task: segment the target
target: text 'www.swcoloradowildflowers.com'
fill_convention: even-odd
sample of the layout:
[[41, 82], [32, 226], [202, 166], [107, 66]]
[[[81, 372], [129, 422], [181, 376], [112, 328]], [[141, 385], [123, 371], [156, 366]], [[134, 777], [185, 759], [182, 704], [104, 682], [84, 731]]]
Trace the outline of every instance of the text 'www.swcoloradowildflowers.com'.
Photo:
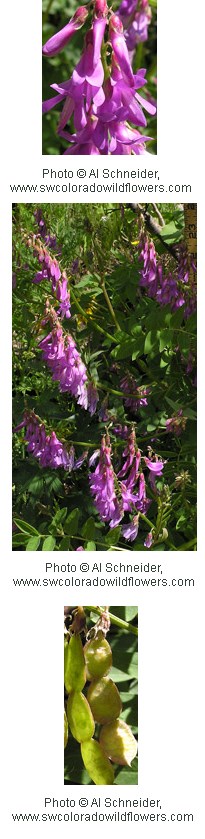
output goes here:
[[33, 588], [43, 587], [47, 588], [52, 587], [90, 587], [94, 586], [95, 588], [108, 586], [114, 588], [138, 587], [149, 588], [158, 587], [162, 588], [171, 587], [187, 588], [194, 587], [195, 583], [194, 578], [172, 578], [170, 581], [166, 578], [148, 578], [144, 579], [132, 576], [128, 577], [128, 576], [123, 577], [117, 576], [113, 578], [95, 577], [93, 579], [89, 577], [77, 577], [71, 576], [66, 578], [43, 578], [13, 578], [13, 585], [16, 587], [35, 587]]
[[120, 183], [119, 182], [102, 184], [98, 183], [91, 183], [89, 184], [84, 181], [83, 183], [74, 183], [36, 184], [14, 184], [9, 186], [12, 193], [33, 193], [37, 194], [42, 193], [46, 194], [50, 193], [55, 194], [63, 193], [70, 194], [113, 194], [117, 195], [126, 194], [130, 195], [137, 194], [151, 194], [162, 193], [191, 194], [192, 188], [190, 184], [171, 184], [167, 185], [158, 183], [152, 184]]
[[167, 822], [172, 822], [185, 823], [194, 821], [194, 817], [193, 813], [171, 813], [170, 815], [163, 813], [139, 813], [127, 812], [103, 813], [99, 812], [89, 813], [78, 813], [73, 811], [68, 813], [62, 813], [26, 814], [12, 814], [13, 821], [22, 822], [22, 821], [47, 822], [78, 822], [126, 822], [130, 823], [135, 822], [148, 822], [152, 823]]

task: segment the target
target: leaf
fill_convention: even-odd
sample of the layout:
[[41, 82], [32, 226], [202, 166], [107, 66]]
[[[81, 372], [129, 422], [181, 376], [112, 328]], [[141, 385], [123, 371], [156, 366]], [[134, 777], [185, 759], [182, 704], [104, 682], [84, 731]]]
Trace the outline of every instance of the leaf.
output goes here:
[[111, 353], [111, 356], [118, 360], [122, 360], [126, 358], [130, 358], [131, 353], [135, 351], [136, 351], [136, 341], [133, 340], [135, 339], [127, 338], [124, 342], [113, 349]]
[[79, 517], [80, 513], [78, 508], [76, 508], [72, 510], [72, 511], [66, 519], [64, 526], [65, 533], [70, 536], [73, 536], [77, 534], [78, 528]]
[[88, 541], [86, 545], [86, 551], [96, 551], [96, 546], [95, 542], [92, 541]]
[[131, 767], [123, 767], [119, 771], [115, 778], [115, 780], [114, 784], [117, 785], [136, 785], [138, 782], [138, 762], [137, 758], [135, 758], [132, 763]]
[[50, 526], [52, 529], [52, 531], [58, 528], [58, 526], [64, 524], [62, 523], [66, 520], [67, 512], [67, 507], [65, 507], [60, 510], [57, 511], [53, 518]]
[[42, 494], [44, 486], [44, 482], [43, 478], [37, 475], [36, 475], [28, 482], [27, 486], [28, 492], [35, 496], [40, 497]]
[[91, 540], [94, 539], [96, 531], [95, 522], [93, 517], [91, 515], [84, 524], [81, 531], [82, 535], [85, 539]]
[[14, 522], [21, 532], [27, 535], [39, 536], [39, 534], [37, 530], [32, 526], [28, 523], [18, 518], [16, 518], [15, 517]]
[[37, 551], [40, 544], [40, 538], [35, 536], [32, 536], [27, 543], [26, 547], [26, 551]]
[[159, 338], [159, 346], [160, 354], [166, 348], [171, 347], [173, 342], [173, 331], [170, 329], [164, 329], [160, 331]]
[[144, 344], [144, 353], [146, 354], [150, 354], [154, 349], [158, 349], [158, 346], [157, 333], [152, 330], [147, 333]]
[[118, 544], [121, 532], [121, 526], [118, 526], [114, 528], [110, 530], [110, 531], [105, 537], [105, 544], [109, 546], [113, 545], [114, 546]]
[[66, 551], [70, 550], [70, 540], [69, 536], [64, 536], [60, 543], [60, 550], [62, 551]]
[[138, 614], [138, 607], [136, 606], [126, 606], [125, 609], [125, 619], [126, 621], [131, 622]]
[[56, 544], [56, 539], [52, 536], [47, 536], [43, 542], [42, 549], [42, 551], [53, 551]]
[[20, 545], [25, 545], [27, 544], [28, 534], [18, 533], [14, 533], [13, 536], [12, 541], [12, 545], [13, 547], [17, 547]]

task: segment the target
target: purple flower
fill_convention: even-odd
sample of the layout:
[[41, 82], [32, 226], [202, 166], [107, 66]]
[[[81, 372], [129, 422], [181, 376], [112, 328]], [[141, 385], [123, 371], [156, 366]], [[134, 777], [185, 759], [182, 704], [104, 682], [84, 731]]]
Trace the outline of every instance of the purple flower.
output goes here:
[[153, 535], [151, 530], [146, 537], [144, 542], [144, 546], [148, 548], [150, 548], [152, 545], [153, 539]]
[[94, 496], [94, 502], [102, 521], [109, 522], [110, 527], [114, 527], [119, 523], [123, 516], [123, 510], [117, 498], [115, 488], [115, 478], [111, 458], [111, 452], [110, 439], [108, 435], [102, 437], [102, 439], [98, 465], [93, 473], [89, 475], [90, 490], [92, 495]]
[[96, 388], [94, 384], [90, 381], [88, 384], [87, 388], [88, 404], [88, 409], [92, 417], [96, 410], [97, 404], [99, 400], [99, 396]]
[[166, 274], [163, 262], [158, 262], [154, 245], [152, 241], [150, 242], [147, 236], [142, 231], [138, 247], [139, 259], [143, 262], [143, 266], [140, 272], [140, 286], [145, 287], [149, 297], [155, 298], [161, 305], [170, 305], [171, 311], [175, 311], [182, 306], [184, 307], [184, 317], [187, 317], [196, 310], [196, 267], [190, 260], [186, 247], [181, 244], [178, 249], [178, 262], [174, 264], [172, 270], [167, 270], [167, 266], [165, 262]]
[[75, 550], [78, 551], [84, 551], [85, 549], [81, 546], [80, 546]]
[[138, 534], [139, 522], [139, 516], [137, 515], [135, 516], [134, 516], [133, 520], [128, 523], [127, 525], [123, 525], [122, 528], [122, 534], [126, 540], [131, 541], [131, 542], [135, 540]]
[[25, 411], [23, 422], [14, 431], [18, 431], [21, 427], [25, 427], [25, 440], [27, 443], [28, 452], [32, 454], [39, 462], [42, 467], [46, 467], [57, 468], [62, 467], [68, 471], [72, 471], [74, 460], [74, 450], [72, 446], [67, 450], [65, 446], [58, 439], [54, 431], [52, 431], [50, 435], [46, 435], [45, 425], [39, 421], [34, 412]]
[[58, 280], [56, 287], [56, 296], [57, 298], [60, 302], [60, 306], [58, 312], [63, 318], [64, 315], [67, 319], [71, 317], [70, 308], [70, 293], [67, 287], [67, 278], [65, 274], [63, 274], [61, 280]]
[[144, 458], [145, 463], [149, 470], [155, 474], [157, 476], [161, 476], [164, 466], [164, 464], [167, 462], [161, 460], [151, 461], [149, 458], [145, 457]]
[[[137, 413], [140, 407], [148, 406], [147, 397], [150, 393], [150, 388], [145, 386], [137, 386], [137, 383], [131, 373], [127, 372], [126, 376], [121, 380], [120, 385], [125, 394], [128, 393], [129, 395], [125, 400], [125, 405], [127, 408], [131, 408], [133, 413]], [[133, 398], [132, 395], [132, 391], [133, 393]]]
[[[145, 84], [145, 70], [140, 70], [134, 76], [123, 31], [123, 25], [118, 15], [112, 13], [109, 20], [109, 29], [107, 33], [112, 51], [105, 77], [104, 68], [101, 58], [101, 51], [108, 22], [108, 10], [105, 0], [96, 0], [94, 7], [94, 14], [91, 29], [86, 33], [83, 53], [70, 79], [61, 83], [51, 85], [57, 95], [43, 103], [43, 113], [47, 112], [57, 104], [64, 101], [64, 103], [57, 130], [60, 137], [68, 141], [69, 145], [64, 154], [68, 155], [101, 154], [143, 154], [145, 150], [145, 142], [151, 138], [143, 135], [136, 128], [146, 126], [146, 121], [142, 108], [146, 109], [150, 114], [154, 114], [156, 110], [155, 105], [146, 99], [142, 98], [137, 89]], [[75, 134], [70, 133], [68, 123], [73, 115]], [[107, 38], [104, 46], [106, 51]]]
[[47, 319], [50, 319], [54, 329], [44, 338], [40, 341], [39, 346], [43, 354], [43, 358], [51, 369], [53, 380], [59, 382], [59, 388], [61, 392], [70, 392], [81, 406], [87, 409], [88, 405], [87, 386], [86, 388], [87, 376], [87, 371], [78, 351], [74, 340], [68, 332], [64, 335], [61, 325], [58, 320], [55, 311], [50, 307]]
[[183, 414], [182, 409], [178, 409], [180, 410], [172, 417], [166, 420], [166, 430], [168, 433], [172, 433], [178, 436], [185, 430], [186, 426], [187, 418], [183, 416]]
[[88, 450], [84, 451], [74, 463], [74, 470], [79, 469], [83, 464], [87, 458], [88, 454]]
[[88, 15], [88, 11], [85, 6], [81, 6], [75, 11], [74, 15], [66, 26], [61, 30], [50, 38], [45, 44], [42, 51], [45, 56], [52, 57], [59, 53], [66, 45], [73, 35], [78, 29], [82, 27]]

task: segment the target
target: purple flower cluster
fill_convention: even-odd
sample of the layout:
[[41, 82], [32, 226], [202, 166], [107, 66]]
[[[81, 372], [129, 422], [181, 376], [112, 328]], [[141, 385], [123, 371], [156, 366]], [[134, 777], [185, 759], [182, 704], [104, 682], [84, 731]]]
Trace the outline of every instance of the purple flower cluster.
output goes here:
[[63, 317], [70, 318], [71, 315], [70, 310], [70, 293], [68, 287], [68, 280], [65, 271], [61, 272], [61, 271], [57, 258], [50, 254], [46, 246], [39, 242], [34, 235], [32, 242], [30, 239], [29, 244], [33, 246], [34, 254], [38, 259], [40, 266], [40, 270], [36, 272], [35, 276], [33, 278], [33, 283], [38, 284], [43, 280], [47, 280], [51, 282], [52, 287], [52, 291], [59, 303], [58, 313]]
[[[138, 386], [134, 378], [130, 372], [127, 372], [125, 377], [121, 380], [120, 385], [125, 394], [129, 394], [125, 400], [125, 405], [127, 408], [131, 408], [133, 413], [137, 413], [140, 407], [148, 406], [147, 397], [150, 393], [150, 388], [145, 386]], [[132, 394], [133, 392], [133, 398]]]
[[183, 431], [185, 430], [186, 426], [187, 418], [183, 416], [183, 412], [180, 408], [177, 413], [172, 417], [167, 419], [166, 422], [166, 432], [175, 434], [176, 436], [180, 436]]
[[[95, 505], [102, 521], [109, 523], [110, 528], [116, 527], [123, 518], [125, 513], [131, 513], [133, 518], [122, 526], [122, 533], [125, 539], [132, 541], [136, 538], [138, 531], [140, 514], [146, 515], [151, 502], [146, 493], [146, 482], [141, 463], [141, 453], [136, 443], [135, 432], [133, 428], [127, 437], [127, 443], [122, 455], [124, 462], [120, 470], [115, 474], [112, 462], [112, 452], [109, 435], [103, 436], [100, 451], [94, 452], [88, 464], [92, 466], [97, 458], [98, 463], [94, 471], [89, 475], [90, 489], [93, 496]], [[144, 462], [149, 472], [149, 482], [156, 493], [155, 478], [162, 475], [165, 462], [157, 458], [157, 456], [150, 452], [150, 457], [144, 457]]]
[[40, 208], [37, 208], [34, 212], [34, 217], [38, 227], [39, 234], [41, 238], [46, 243], [44, 244], [52, 250], [57, 251], [58, 255], [60, 255], [61, 251], [57, 243], [57, 240], [55, 235], [49, 233], [46, 226], [45, 220], [44, 220], [42, 212]]
[[162, 262], [158, 262], [155, 247], [153, 241], [150, 241], [144, 232], [142, 232], [138, 246], [139, 258], [143, 265], [140, 271], [140, 286], [146, 288], [149, 297], [156, 299], [160, 305], [170, 305], [171, 311], [175, 311], [184, 305], [184, 316], [187, 317], [196, 310], [196, 284], [195, 279], [196, 265], [190, 259], [185, 245], [180, 245], [178, 249], [178, 260], [173, 269], [167, 271]]
[[52, 328], [51, 332], [39, 342], [39, 347], [43, 353], [43, 358], [52, 372], [52, 377], [54, 381], [58, 381], [60, 391], [70, 393], [84, 409], [88, 409], [92, 415], [94, 413], [98, 399], [98, 395], [95, 387], [93, 383], [88, 383], [87, 371], [84, 363], [77, 349], [74, 338], [67, 332], [64, 334], [61, 324], [58, 319], [55, 310], [47, 305], [47, 316], [44, 320], [44, 326], [47, 319], [51, 322]]
[[151, 8], [147, 0], [122, 0], [118, 10], [118, 14], [122, 22], [125, 31], [124, 35], [129, 53], [131, 53], [131, 60], [132, 60], [134, 51], [137, 44], [144, 42], [148, 39], [148, 27], [151, 21], [152, 14], [151, 12]]
[[70, 472], [74, 468], [75, 460], [75, 454], [73, 446], [70, 446], [69, 450], [59, 441], [54, 431], [49, 435], [46, 434], [46, 430], [44, 424], [40, 422], [38, 417], [31, 411], [25, 411], [23, 421], [15, 430], [15, 432], [19, 430], [23, 427], [25, 428], [25, 440], [27, 444], [27, 449], [39, 462], [42, 467], [58, 468], [62, 467]]
[[[157, 108], [141, 96], [137, 91], [145, 85], [145, 70], [141, 69], [135, 75], [132, 70], [127, 46], [123, 31], [123, 26], [119, 16], [108, 11], [106, 0], [95, 0], [92, 27], [86, 32], [83, 53], [69, 80], [61, 83], [51, 85], [57, 95], [43, 103], [43, 112], [46, 113], [58, 103], [64, 102], [63, 109], [59, 120], [58, 131], [59, 136], [68, 141], [69, 145], [64, 154], [133, 154], [137, 155], [145, 153], [145, 142], [150, 139], [139, 132], [138, 128], [142, 129], [147, 125], [142, 106], [153, 116]], [[47, 42], [43, 49], [44, 54], [53, 55], [60, 51], [77, 28], [73, 18], [69, 25]], [[86, 8], [81, 6], [75, 14], [79, 13], [80, 20], [84, 23]], [[75, 132], [72, 134], [68, 125], [72, 116]]]
[[[120, 521], [123, 516], [123, 509], [117, 498], [115, 486], [115, 476], [111, 459], [111, 448], [109, 435], [107, 435], [102, 437], [100, 452], [94, 453], [100, 458], [94, 472], [89, 475], [90, 490], [95, 502], [95, 505], [102, 521], [109, 523], [111, 528], [115, 527]], [[93, 455], [90, 460], [90, 466], [93, 462]]]

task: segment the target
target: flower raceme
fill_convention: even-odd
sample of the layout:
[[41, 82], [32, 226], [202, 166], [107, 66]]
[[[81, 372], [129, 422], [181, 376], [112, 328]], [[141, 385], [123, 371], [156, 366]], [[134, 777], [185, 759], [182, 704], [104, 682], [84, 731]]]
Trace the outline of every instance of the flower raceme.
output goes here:
[[[108, 12], [106, 0], [96, 0], [91, 28], [86, 32], [83, 53], [70, 79], [59, 84], [51, 84], [57, 95], [43, 103], [43, 113], [47, 112], [59, 103], [64, 103], [58, 126], [58, 134], [70, 143], [64, 154], [141, 154], [145, 152], [145, 142], [150, 139], [137, 130], [146, 127], [146, 119], [143, 112], [143, 107], [152, 116], [156, 111], [155, 106], [137, 92], [146, 84], [145, 75], [146, 71], [142, 69], [138, 70], [137, 75], [133, 73], [127, 46], [123, 31], [123, 25], [119, 15]], [[49, 40], [43, 49], [45, 55], [49, 50], [55, 48], [55, 55], [65, 44], [65, 29]], [[74, 126], [74, 133], [70, 132], [69, 122], [72, 116]]]
[[24, 427], [25, 429], [25, 440], [27, 444], [27, 451], [32, 454], [33, 457], [37, 459], [42, 467], [58, 468], [62, 467], [70, 473], [74, 468], [78, 468], [77, 461], [75, 463], [75, 452], [73, 446], [70, 446], [68, 451], [58, 438], [53, 430], [49, 436], [46, 433], [45, 425], [39, 421], [39, 419], [33, 411], [25, 411], [23, 420], [18, 427], [13, 430], [16, 432]]
[[[90, 491], [97, 511], [102, 522], [108, 524], [111, 529], [119, 525], [122, 520], [122, 536], [128, 541], [134, 541], [138, 534], [140, 515], [146, 515], [151, 502], [146, 493], [146, 482], [142, 466], [142, 460], [149, 472], [149, 478], [152, 488], [157, 493], [155, 481], [157, 477], [161, 477], [166, 460], [161, 460], [149, 450], [149, 457], [142, 457], [136, 442], [134, 429], [128, 432], [126, 444], [122, 457], [124, 462], [119, 471], [115, 471], [112, 460], [113, 456], [109, 433], [103, 435], [100, 449], [95, 451], [89, 461], [89, 467], [95, 466], [94, 471], [90, 471], [89, 478]], [[23, 421], [13, 431], [18, 432], [21, 428], [25, 428], [25, 440], [28, 452], [37, 459], [42, 467], [58, 468], [62, 467], [69, 472], [80, 468], [86, 459], [88, 452], [83, 452], [82, 456], [76, 459], [74, 446], [70, 445], [69, 449], [58, 439], [54, 431], [47, 436], [45, 426], [33, 411], [25, 411]], [[145, 547], [151, 547], [154, 535], [150, 531], [145, 540]], [[129, 521], [127, 516], [129, 512], [131, 514]], [[78, 550], [83, 550], [83, 546], [79, 546]]]
[[184, 305], [184, 315], [187, 319], [196, 309], [196, 266], [192, 259], [191, 260], [183, 243], [178, 246], [178, 259], [174, 266], [167, 270], [167, 265], [164, 270], [163, 261], [158, 261], [154, 243], [146, 235], [142, 230], [140, 237], [138, 247], [139, 259], [143, 264], [140, 270], [140, 279], [139, 283], [141, 287], [145, 288], [149, 297], [156, 299], [161, 306], [169, 304], [173, 312]]
[[44, 359], [51, 371], [53, 380], [59, 382], [59, 388], [61, 392], [69, 392], [85, 410], [89, 410], [91, 415], [95, 412], [98, 396], [96, 389], [93, 383], [88, 381], [88, 377], [86, 367], [77, 349], [74, 338], [67, 332], [64, 334], [61, 324], [54, 309], [47, 302], [46, 316], [43, 322], [44, 327], [48, 321], [51, 326], [51, 331], [39, 342], [39, 347], [42, 352]]
[[[118, 472], [114, 471], [112, 460], [112, 451], [109, 434], [104, 435], [101, 442], [101, 448], [92, 455], [89, 462], [90, 467], [99, 459], [94, 471], [90, 473], [89, 480], [91, 493], [94, 498], [94, 503], [102, 521], [109, 523], [110, 528], [116, 527], [123, 519], [125, 513], [131, 513], [133, 517], [122, 526], [122, 533], [125, 539], [134, 541], [138, 533], [140, 513], [145, 516], [151, 502], [146, 493], [146, 483], [141, 461], [142, 461], [141, 453], [137, 446], [134, 428], [127, 435], [127, 444], [123, 452], [124, 464]], [[149, 481], [156, 494], [157, 490], [155, 480], [162, 475], [165, 462], [150, 452], [150, 456], [142, 458], [149, 473]]]
[[44, 280], [47, 280], [51, 282], [52, 292], [59, 302], [58, 314], [62, 317], [71, 318], [70, 307], [70, 293], [68, 287], [68, 279], [64, 270], [61, 274], [61, 270], [59, 264], [55, 256], [50, 254], [46, 246], [39, 241], [34, 234], [33, 238], [28, 240], [28, 244], [33, 247], [34, 256], [38, 257], [40, 268], [33, 277], [33, 283], [38, 284]]

